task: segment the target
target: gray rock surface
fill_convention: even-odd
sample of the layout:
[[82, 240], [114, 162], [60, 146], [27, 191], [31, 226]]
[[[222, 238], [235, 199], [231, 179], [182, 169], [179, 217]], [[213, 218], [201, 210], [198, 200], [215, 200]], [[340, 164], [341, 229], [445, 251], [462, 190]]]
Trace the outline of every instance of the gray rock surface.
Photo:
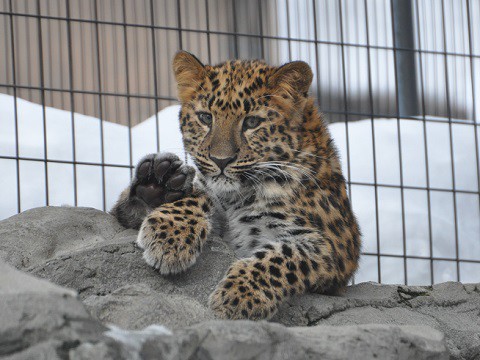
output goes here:
[[[272, 322], [248, 322], [216, 321], [206, 305], [208, 296], [234, 259], [234, 255], [220, 239], [211, 239], [197, 263], [184, 274], [163, 277], [146, 265], [134, 243], [136, 232], [121, 227], [112, 216], [97, 210], [83, 208], [50, 207], [31, 210], [0, 222], [0, 260], [0, 292], [0, 355], [12, 358], [37, 358], [38, 353], [47, 358], [93, 359], [98, 358], [199, 358], [204, 359], [299, 358], [404, 358], [433, 359], [441, 358], [480, 359], [480, 284], [443, 283], [430, 287], [410, 287], [367, 283], [351, 286], [344, 296], [338, 297], [310, 294], [293, 298], [284, 304]], [[143, 328], [155, 324], [164, 325], [168, 330], [158, 327]], [[107, 331], [107, 323], [127, 330], [116, 328]]]

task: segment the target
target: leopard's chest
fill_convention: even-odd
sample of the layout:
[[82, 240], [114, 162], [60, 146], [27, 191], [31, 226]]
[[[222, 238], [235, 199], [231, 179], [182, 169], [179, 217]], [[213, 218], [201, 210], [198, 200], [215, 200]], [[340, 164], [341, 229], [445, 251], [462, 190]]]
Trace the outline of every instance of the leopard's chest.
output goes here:
[[229, 225], [229, 229], [225, 237], [232, 247], [237, 255], [241, 257], [245, 257], [249, 256], [264, 245], [273, 241], [277, 241], [283, 237], [289, 227], [289, 222], [285, 213], [277, 210], [273, 211], [266, 203], [258, 202], [252, 205], [240, 208], [234, 207], [227, 208], [226, 213]]

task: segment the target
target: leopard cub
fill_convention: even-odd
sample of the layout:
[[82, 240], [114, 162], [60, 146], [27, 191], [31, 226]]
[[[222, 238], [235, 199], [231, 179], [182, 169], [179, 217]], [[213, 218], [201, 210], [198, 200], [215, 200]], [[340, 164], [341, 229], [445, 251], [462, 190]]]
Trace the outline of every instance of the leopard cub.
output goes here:
[[111, 211], [125, 226], [140, 229], [137, 242], [144, 250], [144, 259], [163, 274], [179, 273], [194, 264], [205, 242], [216, 228], [225, 227], [224, 239], [233, 247], [238, 257], [210, 297], [210, 306], [219, 317], [234, 319], [267, 319], [273, 316], [282, 302], [290, 296], [310, 291], [332, 294], [342, 290], [357, 269], [361, 243], [359, 228], [348, 198], [337, 152], [323, 119], [308, 92], [313, 75], [307, 63], [295, 61], [276, 68], [261, 61], [229, 61], [215, 66], [205, 65], [188, 52], [178, 52], [173, 63], [181, 106], [180, 123], [185, 149], [191, 156], [198, 170], [184, 164], [173, 154], [151, 154], [141, 160], [136, 169], [134, 179]]

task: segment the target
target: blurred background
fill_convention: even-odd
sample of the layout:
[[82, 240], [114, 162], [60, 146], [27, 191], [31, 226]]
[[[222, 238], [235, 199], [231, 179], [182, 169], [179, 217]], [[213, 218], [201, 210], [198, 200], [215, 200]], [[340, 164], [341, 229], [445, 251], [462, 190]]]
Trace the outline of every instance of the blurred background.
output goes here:
[[185, 157], [178, 128], [176, 90], [171, 67], [172, 56], [180, 49], [192, 52], [204, 62], [214, 64], [232, 58], [260, 58], [276, 66], [292, 60], [304, 60], [310, 64], [315, 74], [311, 91], [324, 114], [340, 151], [350, 196], [364, 234], [364, 254], [355, 282], [372, 280], [387, 283], [428, 284], [451, 280], [467, 282], [480, 282], [480, 167], [478, 106], [480, 93], [480, 0], [113, 0], [0, 0], [0, 216], [0, 220], [36, 206], [55, 205], [90, 206], [107, 211], [128, 183], [133, 165], [146, 153], [171, 150]]

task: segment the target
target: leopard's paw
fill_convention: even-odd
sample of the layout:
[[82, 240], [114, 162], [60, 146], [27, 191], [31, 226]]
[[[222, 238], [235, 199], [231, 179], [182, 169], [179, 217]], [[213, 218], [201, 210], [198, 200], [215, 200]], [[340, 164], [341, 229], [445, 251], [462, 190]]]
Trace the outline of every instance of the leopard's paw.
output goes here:
[[255, 268], [252, 269], [251, 265], [248, 261], [240, 260], [235, 263], [229, 271], [226, 278], [222, 280], [215, 290], [210, 296], [209, 301], [210, 308], [213, 310], [217, 317], [225, 319], [244, 319], [259, 320], [271, 318], [275, 313], [279, 304], [280, 299], [261, 273]]
[[135, 176], [131, 188], [131, 196], [136, 196], [145, 202], [149, 207], [154, 208], [166, 203], [170, 203], [189, 195], [192, 191], [195, 174], [195, 168], [184, 164], [175, 154], [169, 153], [160, 153], [158, 154], [151, 154], [144, 157], [138, 164], [135, 170]]
[[208, 224], [205, 220], [200, 218], [193, 223], [188, 224], [180, 220], [175, 222], [171, 219], [177, 217], [170, 214], [171, 210], [162, 207], [148, 215], [142, 224], [137, 239], [137, 244], [144, 250], [143, 257], [148, 264], [156, 269], [162, 274], [173, 274], [182, 272], [194, 264], [202, 249], [202, 246], [206, 239], [208, 232]]

